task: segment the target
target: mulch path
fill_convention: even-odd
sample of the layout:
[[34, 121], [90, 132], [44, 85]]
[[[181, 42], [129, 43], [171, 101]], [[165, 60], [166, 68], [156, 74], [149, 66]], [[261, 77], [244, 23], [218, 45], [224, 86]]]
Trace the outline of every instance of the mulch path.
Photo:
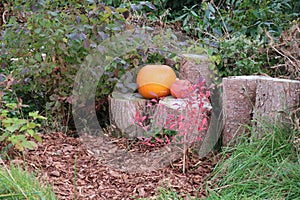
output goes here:
[[52, 184], [55, 192], [59, 199], [74, 199], [75, 195], [77, 199], [132, 199], [145, 198], [154, 199], [159, 193], [159, 189], [162, 187], [171, 189], [175, 191], [188, 199], [187, 194], [191, 197], [196, 197], [200, 198], [205, 197], [205, 186], [214, 167], [219, 159], [218, 156], [210, 155], [204, 158], [200, 158], [194, 154], [190, 154], [189, 171], [185, 174], [181, 173], [182, 164], [180, 159], [169, 165], [155, 171], [135, 172], [123, 172], [103, 163], [97, 156], [87, 149], [80, 139], [72, 137], [68, 137], [62, 133], [51, 133], [42, 136], [44, 142], [34, 150], [26, 152], [25, 158], [17, 157], [11, 162], [20, 164], [24, 163], [30, 171], [38, 172], [41, 180], [45, 180]]

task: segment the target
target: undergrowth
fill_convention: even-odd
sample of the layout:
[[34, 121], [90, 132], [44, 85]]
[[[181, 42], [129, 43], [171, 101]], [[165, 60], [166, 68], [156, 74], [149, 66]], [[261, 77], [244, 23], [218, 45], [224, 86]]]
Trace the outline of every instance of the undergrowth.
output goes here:
[[[207, 190], [210, 196], [208, 199], [297, 199], [300, 195], [300, 146], [298, 140], [300, 132], [280, 125], [267, 125], [271, 130], [260, 138], [253, 130], [250, 137], [242, 136], [235, 147], [226, 147], [223, 151], [224, 157], [224, 162], [222, 162], [215, 168], [213, 176]], [[225, 159], [229, 155], [229, 159]]]
[[36, 199], [41, 200], [52, 200], [56, 199], [55, 195], [50, 186], [40, 183], [34, 175], [29, 173], [28, 171], [23, 169], [19, 166], [15, 166], [11, 165], [9, 168], [4, 165], [4, 167], [0, 167], [0, 199], [4, 199], [17, 200], [21, 199], [34, 200]]

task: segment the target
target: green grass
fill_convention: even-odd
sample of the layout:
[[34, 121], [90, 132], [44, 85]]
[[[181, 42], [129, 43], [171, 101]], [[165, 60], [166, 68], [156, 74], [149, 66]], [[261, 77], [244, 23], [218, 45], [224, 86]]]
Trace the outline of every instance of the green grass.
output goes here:
[[268, 132], [259, 138], [253, 130], [250, 137], [241, 137], [238, 143], [235, 147], [228, 147], [223, 150], [224, 156], [230, 153], [230, 158], [226, 159], [215, 168], [213, 176], [207, 190], [210, 195], [209, 199], [300, 199], [300, 144], [293, 143], [296, 137], [300, 135], [299, 131], [292, 130], [288, 128], [277, 125], [270, 125], [267, 127]]
[[[171, 188], [167, 189], [165, 188], [161, 188], [159, 191], [159, 196], [156, 197], [156, 200], [184, 200], [184, 198], [182, 197], [175, 191]], [[189, 199], [191, 200], [195, 199], [190, 197]]]
[[162, 187], [158, 189], [158, 193], [156, 197], [148, 198], [138, 198], [138, 200], [148, 200], [152, 199], [159, 200], [184, 200], [188, 198], [190, 200], [197, 200], [197, 198], [190, 197], [187, 193], [186, 197], [187, 195], [187, 198], [181, 197], [183, 196], [179, 194], [171, 188], [167, 186], [168, 187]]
[[169, 190], [161, 189], [160, 192], [160, 196], [157, 197], [157, 200], [165, 200], [169, 199], [176, 200], [183, 200], [183, 198], [179, 197], [177, 193], [178, 192], [172, 191], [174, 190]]
[[51, 189], [51, 187], [40, 183], [34, 175], [29, 173], [28, 171], [24, 170], [19, 166], [15, 166], [11, 165], [9, 169], [4, 165], [0, 165], [0, 199], [19, 200], [23, 199], [34, 200], [52, 200], [56, 199], [54, 192]]

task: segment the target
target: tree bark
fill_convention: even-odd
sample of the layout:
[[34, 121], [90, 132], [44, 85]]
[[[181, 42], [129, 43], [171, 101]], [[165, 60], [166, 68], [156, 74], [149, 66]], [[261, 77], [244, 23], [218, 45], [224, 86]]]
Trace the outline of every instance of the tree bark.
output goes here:
[[256, 98], [255, 102], [254, 119], [254, 124], [261, 133], [268, 131], [266, 124], [275, 124], [279, 122], [284, 125], [288, 125], [290, 122], [289, 118], [289, 114], [299, 106], [300, 98], [300, 81], [284, 79], [274, 78], [268, 78], [264, 79], [260, 79], [257, 81]]
[[182, 54], [183, 59], [179, 70], [180, 74], [180, 79], [184, 79], [189, 80], [192, 84], [197, 84], [200, 79], [201, 78], [205, 79], [207, 86], [210, 86], [213, 82], [214, 74], [210, 68], [211, 64], [212, 64], [207, 55], [186, 54]]
[[135, 137], [144, 135], [144, 131], [141, 127], [136, 124], [136, 114], [142, 115], [145, 114], [146, 110], [146, 106], [149, 101], [141, 97], [139, 94], [135, 93], [125, 93], [125, 94], [117, 92], [114, 92], [109, 98], [109, 105], [110, 121], [111, 125], [122, 133], [129, 137]]
[[238, 76], [236, 77], [231, 77], [223, 78], [222, 82], [223, 88], [223, 106], [224, 122], [224, 126], [222, 138], [222, 144], [225, 145], [233, 144], [235, 138], [246, 131], [245, 125], [251, 125], [251, 122], [253, 114], [253, 108], [255, 104], [256, 88], [256, 84], [257, 80], [262, 77], [256, 76]]
[[[172, 97], [167, 97], [160, 101], [156, 106], [155, 114], [154, 115], [152, 124], [152, 128], [161, 130], [162, 128], [175, 130], [179, 136], [182, 135], [186, 135], [184, 139], [178, 143], [194, 144], [198, 143], [206, 137], [207, 129], [198, 131], [198, 126], [200, 129], [202, 120], [207, 116], [211, 109], [210, 103], [205, 101], [203, 111], [198, 108], [198, 102], [188, 102], [188, 99], [176, 99]], [[206, 122], [209, 123], [209, 120]]]
[[223, 103], [224, 125], [222, 140], [223, 145], [234, 145], [236, 137], [248, 131], [244, 126], [253, 126], [253, 128], [261, 134], [263, 134], [263, 127], [268, 123], [273, 123], [278, 122], [283, 123], [287, 122], [287, 116], [290, 110], [299, 105], [300, 97], [300, 81], [291, 80], [265, 77], [261, 76], [240, 76], [236, 77], [231, 77], [223, 78], [222, 85], [223, 83]]

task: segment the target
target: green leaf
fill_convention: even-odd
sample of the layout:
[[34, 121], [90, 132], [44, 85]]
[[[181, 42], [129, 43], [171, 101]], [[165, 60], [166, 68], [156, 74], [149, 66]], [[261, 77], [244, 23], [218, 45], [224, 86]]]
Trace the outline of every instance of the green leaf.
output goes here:
[[19, 129], [19, 132], [21, 132], [28, 129], [27, 124], [23, 126]]
[[13, 133], [19, 129], [20, 127], [20, 125], [16, 124], [9, 126], [5, 128], [5, 130], [10, 132]]
[[122, 13], [128, 10], [127, 8], [122, 8], [118, 7], [120, 8], [116, 8], [116, 11], [120, 13]]
[[24, 140], [26, 141], [22, 141], [21, 145], [25, 148], [32, 150], [36, 147], [37, 147], [37, 144], [35, 142], [31, 141]]
[[28, 128], [27, 133], [32, 136], [35, 134], [34, 130], [30, 129], [29, 130]]
[[213, 13], [215, 13], [215, 9], [213, 5], [209, 3], [208, 6], [209, 10]]
[[26, 140], [26, 136], [24, 135], [11, 135], [10, 140], [10, 142], [11, 140], [14, 145], [17, 141], [21, 141]]
[[27, 122], [27, 127], [30, 129], [32, 129], [36, 127], [40, 126], [40, 125], [33, 122], [29, 122], [28, 124]]
[[23, 152], [24, 150], [24, 148], [20, 141], [19, 141], [14, 144], [14, 145], [16, 149]]
[[42, 58], [40, 54], [38, 53], [36, 53], [34, 57], [36, 61], [37, 60], [39, 62], [43, 61], [42, 60]]
[[42, 31], [41, 28], [37, 28], [33, 31], [37, 34], [38, 34]]
[[9, 132], [3, 132], [5, 133], [1, 135], [0, 138], [0, 142], [5, 141], [8, 137], [10, 134]]
[[58, 14], [56, 12], [50, 11], [48, 13], [53, 16], [56, 17]]
[[12, 124], [17, 125], [22, 125], [28, 122], [26, 121], [28, 120], [16, 118], [8, 118], [3, 120], [2, 119], [2, 123], [4, 123], [8, 125]]
[[38, 114], [38, 111], [34, 111], [36, 112], [31, 112], [30, 111], [29, 116], [34, 118], [35, 119], [43, 119], [44, 120], [48, 118], [42, 116]]
[[7, 108], [8, 107], [10, 109], [16, 109], [17, 108], [17, 104], [15, 103], [7, 103], [5, 104]]
[[7, 117], [8, 111], [9, 110], [2, 110], [1, 113], [2, 118], [3, 117]]
[[42, 143], [42, 137], [41, 139], [40, 135], [36, 134], [33, 134], [32, 137], [40, 143]]
[[175, 18], [174, 22], [179, 21], [186, 17], [188, 14], [186, 13], [182, 15], [176, 18]]
[[39, 112], [40, 111], [34, 111], [36, 112], [31, 112], [28, 114], [30, 118], [31, 117], [36, 118], [38, 116]]
[[191, 13], [194, 17], [198, 18], [199, 17], [197, 13], [196, 12], [192, 10]]

